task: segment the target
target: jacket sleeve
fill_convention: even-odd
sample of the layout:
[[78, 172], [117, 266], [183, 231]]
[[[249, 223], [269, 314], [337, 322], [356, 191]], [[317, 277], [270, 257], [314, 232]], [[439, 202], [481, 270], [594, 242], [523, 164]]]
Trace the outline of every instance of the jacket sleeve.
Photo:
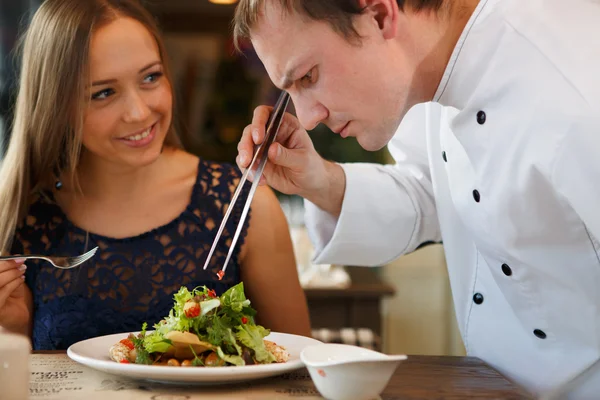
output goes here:
[[305, 223], [315, 250], [314, 263], [319, 264], [338, 264], [360, 266], [372, 266], [386, 264], [403, 254], [411, 252], [424, 242], [440, 241], [440, 232], [435, 205], [426, 145], [426, 131], [428, 118], [440, 118], [440, 106], [429, 103], [415, 106], [406, 115], [388, 147], [396, 163], [392, 165], [357, 163], [341, 164], [346, 175], [346, 186], [340, 217], [336, 218], [305, 200]]

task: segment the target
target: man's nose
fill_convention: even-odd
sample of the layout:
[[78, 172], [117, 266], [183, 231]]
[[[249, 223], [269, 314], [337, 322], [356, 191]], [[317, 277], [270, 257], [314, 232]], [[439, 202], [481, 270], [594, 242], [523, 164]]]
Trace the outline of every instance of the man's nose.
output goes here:
[[295, 98], [292, 96], [297, 116], [299, 121], [304, 128], [309, 131], [315, 128], [320, 123], [324, 121], [328, 118], [329, 113], [326, 107], [317, 101], [307, 99]]

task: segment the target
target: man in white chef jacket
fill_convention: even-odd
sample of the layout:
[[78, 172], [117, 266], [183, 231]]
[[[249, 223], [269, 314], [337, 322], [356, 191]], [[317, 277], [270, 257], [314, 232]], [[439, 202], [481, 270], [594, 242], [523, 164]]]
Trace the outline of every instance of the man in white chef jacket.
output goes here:
[[[236, 12], [235, 34], [251, 40], [272, 81], [291, 95], [298, 119], [286, 115], [262, 179], [275, 189], [305, 197], [308, 228], [317, 251], [315, 262], [371, 266], [384, 264], [430, 241], [443, 241], [459, 326], [468, 354], [482, 359], [537, 395], [556, 388], [597, 360], [600, 352], [600, 6], [599, 0], [353, 0], [347, 0], [346, 14], [331, 12], [340, 2], [293, 0], [287, 9], [283, 0], [241, 0]], [[344, 137], [354, 136], [366, 150], [377, 150], [388, 143], [396, 165], [335, 164], [319, 158], [306, 132], [322, 122]], [[240, 143], [237, 163], [242, 169], [249, 165], [253, 142], [261, 142], [269, 109], [259, 106]], [[600, 398], [600, 384], [590, 390]]]

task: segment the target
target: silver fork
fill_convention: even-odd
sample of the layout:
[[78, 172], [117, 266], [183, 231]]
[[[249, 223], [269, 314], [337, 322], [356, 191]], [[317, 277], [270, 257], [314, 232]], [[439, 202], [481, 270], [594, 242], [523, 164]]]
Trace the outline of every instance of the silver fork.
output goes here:
[[0, 261], [8, 260], [23, 259], [41, 259], [46, 261], [50, 263], [55, 267], [61, 269], [70, 269], [78, 266], [85, 262], [95, 255], [97, 251], [98, 247], [96, 247], [91, 250], [85, 253], [78, 256], [70, 257], [59, 256], [31, 255], [22, 255], [4, 256], [0, 257]]

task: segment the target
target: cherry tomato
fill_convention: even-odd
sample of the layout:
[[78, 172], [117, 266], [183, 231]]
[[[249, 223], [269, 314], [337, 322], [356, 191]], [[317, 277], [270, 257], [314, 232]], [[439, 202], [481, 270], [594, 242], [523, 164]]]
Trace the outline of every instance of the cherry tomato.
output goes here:
[[193, 301], [188, 301], [184, 306], [184, 312], [187, 318], [191, 318], [198, 317], [200, 314], [201, 309], [199, 304]]

